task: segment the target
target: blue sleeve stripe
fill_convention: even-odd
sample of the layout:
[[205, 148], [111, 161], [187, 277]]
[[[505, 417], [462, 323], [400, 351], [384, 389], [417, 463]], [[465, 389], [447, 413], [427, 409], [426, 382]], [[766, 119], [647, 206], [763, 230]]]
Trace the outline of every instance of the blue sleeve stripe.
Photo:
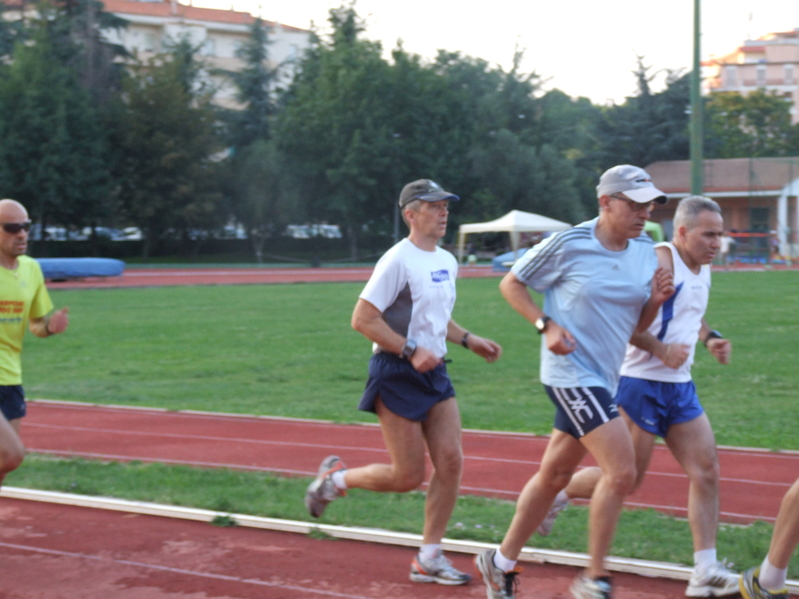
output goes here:
[[584, 228], [573, 228], [561, 233], [557, 234], [556, 237], [537, 253], [530, 258], [529, 263], [519, 269], [519, 275], [525, 279], [529, 279], [568, 241], [575, 239], [586, 238], [590, 238], [591, 234], [591, 230]]
[[683, 287], [684, 281], [675, 288], [674, 294], [662, 305], [662, 319], [661, 328], [657, 336], [658, 340], [663, 341], [667, 332], [670, 322], [674, 316], [674, 304], [677, 297]]

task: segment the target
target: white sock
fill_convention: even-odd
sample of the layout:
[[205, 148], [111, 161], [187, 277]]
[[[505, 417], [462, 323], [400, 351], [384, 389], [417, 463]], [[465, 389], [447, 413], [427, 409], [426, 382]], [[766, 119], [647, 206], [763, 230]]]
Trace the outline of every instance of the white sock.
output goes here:
[[494, 555], [493, 560], [495, 566], [504, 572], [509, 572], [513, 570], [516, 564], [516, 560], [511, 560], [502, 555], [501, 551], [497, 549]]
[[701, 550], [694, 553], [695, 570], [703, 571], [717, 562], [717, 552], [716, 548], [711, 548], [709, 549]]
[[441, 553], [441, 544], [423, 544], [420, 548], [419, 555], [424, 559], [431, 559], [435, 557]]
[[781, 569], [776, 567], [769, 562], [768, 557], [766, 557], [761, 565], [758, 578], [761, 588], [772, 592], [784, 589], [787, 577], [787, 569]]
[[555, 500], [554, 499], [554, 504], [563, 503], [568, 503], [571, 499], [564, 488], [557, 494]]
[[348, 488], [345, 481], [345, 476], [346, 470], [336, 470], [331, 476], [333, 482], [337, 489], [344, 491]]

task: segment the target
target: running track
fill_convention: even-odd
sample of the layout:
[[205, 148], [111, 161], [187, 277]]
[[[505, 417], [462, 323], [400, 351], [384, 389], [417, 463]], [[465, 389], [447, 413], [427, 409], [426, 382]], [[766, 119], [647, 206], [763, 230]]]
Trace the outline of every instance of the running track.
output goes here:
[[[97, 406], [45, 401], [31, 401], [21, 432], [28, 451], [65, 456], [77, 456], [91, 459], [155, 461], [206, 467], [226, 467], [266, 471], [293, 476], [312, 476], [324, 456], [337, 453], [350, 467], [388, 460], [379, 428], [371, 425], [344, 425], [304, 420]], [[782, 497], [799, 472], [799, 454], [723, 448], [719, 451], [721, 467], [721, 519], [726, 522], [745, 523], [757, 520], [774, 521]], [[537, 471], [548, 438], [523, 434], [464, 431], [465, 464], [461, 493], [483, 495], [514, 500], [528, 478]], [[657, 446], [643, 487], [627, 501], [628, 507], [650, 507], [680, 517], [686, 516], [688, 483], [679, 466], [663, 446]]]

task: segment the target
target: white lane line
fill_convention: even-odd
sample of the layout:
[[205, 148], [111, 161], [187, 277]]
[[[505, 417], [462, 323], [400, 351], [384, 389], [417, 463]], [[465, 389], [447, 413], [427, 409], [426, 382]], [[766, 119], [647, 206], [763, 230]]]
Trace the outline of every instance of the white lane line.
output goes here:
[[122, 559], [72, 552], [49, 549], [23, 545], [0, 542], [0, 547], [36, 553], [103, 562], [110, 562], [123, 565], [190, 576], [262, 586], [313, 594], [350, 599], [374, 599], [374, 598], [312, 588], [265, 581], [259, 579], [245, 578], [177, 568]]

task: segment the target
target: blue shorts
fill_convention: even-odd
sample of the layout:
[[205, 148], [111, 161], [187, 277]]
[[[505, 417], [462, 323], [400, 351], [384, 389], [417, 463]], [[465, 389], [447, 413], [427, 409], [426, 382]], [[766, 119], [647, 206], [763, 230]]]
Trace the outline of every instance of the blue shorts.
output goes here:
[[552, 387], [544, 385], [546, 391], [550, 398], [557, 408], [554, 424], [554, 428], [571, 435], [578, 439], [607, 422], [619, 416], [619, 412], [609, 392], [604, 387], [588, 387], [566, 388]]
[[26, 407], [23, 389], [21, 385], [11, 385], [7, 386], [0, 386], [0, 411], [6, 419], [10, 421], [24, 417], [26, 414]]
[[374, 402], [379, 397], [390, 411], [402, 417], [415, 421], [426, 421], [428, 411], [437, 403], [455, 396], [455, 392], [443, 363], [431, 371], [424, 373], [420, 373], [414, 369], [410, 361], [388, 353], [382, 352], [373, 355], [369, 363], [369, 376], [364, 393], [359, 405], [359, 410], [375, 412]]
[[661, 382], [622, 376], [619, 385], [616, 400], [634, 423], [644, 430], [661, 437], [665, 437], [670, 426], [690, 421], [700, 416], [704, 411], [699, 401], [693, 381], [678, 383]]

